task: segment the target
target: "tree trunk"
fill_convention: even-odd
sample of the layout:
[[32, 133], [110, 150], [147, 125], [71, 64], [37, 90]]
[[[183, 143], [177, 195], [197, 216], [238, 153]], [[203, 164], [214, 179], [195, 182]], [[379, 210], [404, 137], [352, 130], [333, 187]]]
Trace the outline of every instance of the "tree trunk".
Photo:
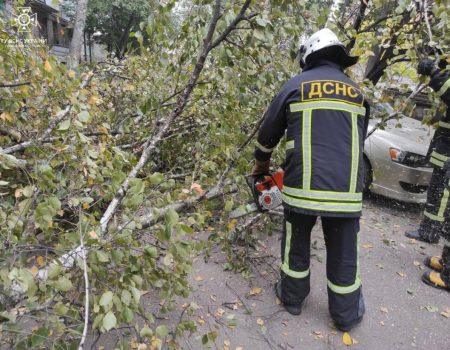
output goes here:
[[87, 13], [87, 6], [88, 0], [77, 0], [77, 5], [75, 18], [74, 25], [73, 37], [70, 45], [69, 64], [71, 68], [78, 66], [81, 58], [83, 39], [84, 30], [86, 21]]

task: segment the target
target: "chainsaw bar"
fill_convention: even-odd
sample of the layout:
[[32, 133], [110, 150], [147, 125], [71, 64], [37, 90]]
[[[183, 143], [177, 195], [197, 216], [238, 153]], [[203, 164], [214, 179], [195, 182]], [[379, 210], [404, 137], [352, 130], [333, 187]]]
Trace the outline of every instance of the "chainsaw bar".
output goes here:
[[250, 203], [243, 206], [242, 205], [239, 207], [233, 210], [229, 215], [229, 216], [231, 219], [241, 217], [251, 213], [259, 211], [258, 210], [257, 205], [254, 203]]

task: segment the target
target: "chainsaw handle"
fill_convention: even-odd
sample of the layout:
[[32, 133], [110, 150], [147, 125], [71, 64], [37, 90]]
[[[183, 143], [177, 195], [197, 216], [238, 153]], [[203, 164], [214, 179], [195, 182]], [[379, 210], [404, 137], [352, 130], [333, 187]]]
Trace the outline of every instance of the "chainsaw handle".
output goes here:
[[267, 177], [270, 177], [274, 183], [276, 183], [274, 178], [272, 174], [268, 173], [264, 173], [264, 174], [253, 175], [249, 175], [245, 177], [247, 183], [250, 188], [255, 203], [259, 212], [265, 212], [269, 210], [262, 208], [259, 202], [259, 197], [256, 189], [256, 185], [259, 180], [263, 180]]

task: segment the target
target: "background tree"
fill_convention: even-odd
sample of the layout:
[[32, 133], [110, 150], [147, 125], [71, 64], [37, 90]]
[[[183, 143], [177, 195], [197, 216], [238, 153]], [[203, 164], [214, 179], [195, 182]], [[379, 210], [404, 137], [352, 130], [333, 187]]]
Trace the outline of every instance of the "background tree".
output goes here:
[[81, 58], [82, 47], [84, 38], [84, 34], [87, 12], [87, 8], [88, 0], [77, 0], [76, 5], [76, 10], [74, 19], [74, 23], [73, 36], [71, 40], [70, 46], [69, 59], [69, 64], [72, 68], [76, 67], [79, 63]]

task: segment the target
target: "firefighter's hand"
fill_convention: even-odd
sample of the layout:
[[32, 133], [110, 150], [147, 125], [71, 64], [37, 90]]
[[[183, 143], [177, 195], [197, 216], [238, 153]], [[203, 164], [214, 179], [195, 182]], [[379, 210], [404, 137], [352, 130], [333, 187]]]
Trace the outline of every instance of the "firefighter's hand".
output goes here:
[[435, 68], [435, 65], [433, 61], [429, 59], [423, 59], [419, 64], [417, 70], [418, 74], [423, 75], [430, 76]]
[[251, 176], [255, 176], [261, 175], [269, 173], [270, 161], [270, 160], [265, 161], [261, 161], [255, 160], [255, 164], [252, 170]]

